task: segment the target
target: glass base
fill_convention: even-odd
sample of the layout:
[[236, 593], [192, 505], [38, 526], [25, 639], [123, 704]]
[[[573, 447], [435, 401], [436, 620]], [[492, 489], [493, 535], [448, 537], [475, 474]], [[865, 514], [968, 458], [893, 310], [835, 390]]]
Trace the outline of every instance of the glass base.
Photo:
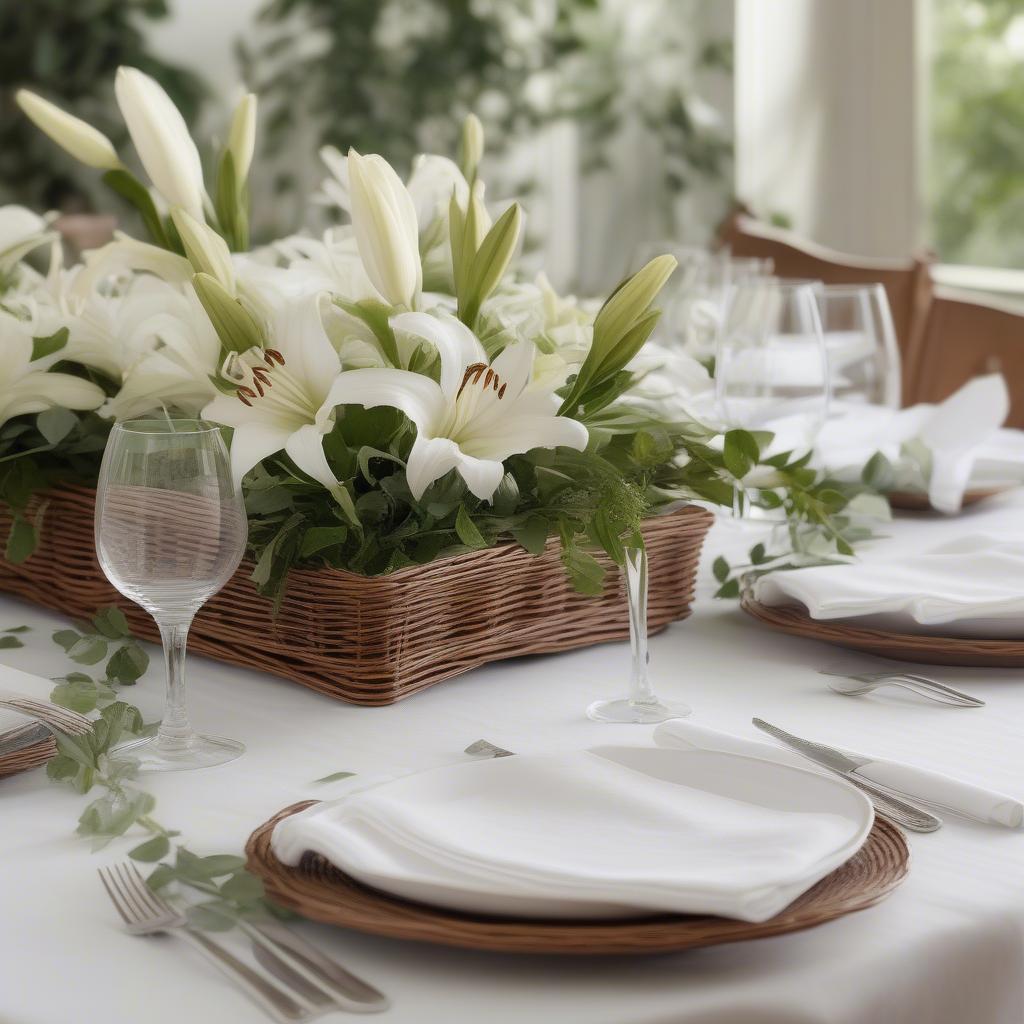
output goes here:
[[139, 762], [139, 771], [175, 771], [211, 767], [224, 764], [237, 759], [246, 749], [241, 742], [223, 737], [196, 735], [182, 746], [162, 744], [157, 736], [131, 742], [118, 747], [116, 752], [128, 754]]
[[634, 702], [627, 698], [597, 701], [587, 708], [587, 717], [595, 721], [610, 723], [635, 724], [655, 724], [672, 719], [687, 717], [692, 713], [692, 709], [683, 702], [654, 700], [650, 702]]

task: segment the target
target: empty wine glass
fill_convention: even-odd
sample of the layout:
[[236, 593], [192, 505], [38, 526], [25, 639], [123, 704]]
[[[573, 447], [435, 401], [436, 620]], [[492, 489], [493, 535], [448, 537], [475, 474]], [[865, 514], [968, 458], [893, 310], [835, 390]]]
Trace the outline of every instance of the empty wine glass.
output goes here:
[[863, 285], [835, 285], [819, 286], [816, 291], [828, 362], [832, 397], [842, 403], [868, 403], [899, 409], [901, 397], [900, 361], [893, 322], [886, 292], [880, 284]]
[[653, 724], [690, 715], [692, 708], [681, 702], [660, 700], [655, 694], [648, 674], [649, 658], [647, 628], [648, 567], [646, 550], [642, 544], [627, 544], [625, 552], [625, 574], [629, 615], [632, 671], [629, 694], [625, 697], [594, 702], [587, 708], [587, 716], [593, 720], [612, 723]]
[[[772, 452], [792, 451], [800, 456], [810, 450], [827, 414], [830, 391], [827, 357], [814, 287], [806, 283], [791, 283], [772, 278], [752, 278], [735, 286], [716, 346], [715, 383], [719, 416], [727, 427], [756, 431], [770, 431], [775, 435]], [[750, 485], [738, 480], [733, 514], [742, 519]]]
[[164, 716], [156, 736], [120, 747], [138, 758], [141, 769], [172, 770], [212, 766], [235, 759], [245, 748], [235, 740], [196, 734], [186, 712], [184, 666], [188, 630], [196, 611], [228, 582], [241, 560], [246, 544], [247, 522], [239, 488], [233, 482], [228, 453], [219, 429], [200, 420], [132, 420], [115, 425], [107, 442], [97, 488], [95, 531], [98, 560], [105, 574], [119, 592], [151, 613], [160, 630], [166, 663], [167, 693]]

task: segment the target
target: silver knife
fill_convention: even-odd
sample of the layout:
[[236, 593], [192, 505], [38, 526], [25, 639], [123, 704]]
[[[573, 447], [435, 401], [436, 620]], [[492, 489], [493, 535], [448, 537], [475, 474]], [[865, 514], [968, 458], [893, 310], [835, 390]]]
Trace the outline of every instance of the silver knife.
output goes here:
[[898, 797], [855, 774], [858, 768], [869, 762], [865, 758], [856, 759], [836, 749], [795, 736], [758, 718], [752, 718], [752, 725], [776, 739], [809, 760], [837, 774], [869, 796], [876, 809], [879, 813], [913, 831], [922, 832], [933, 832], [942, 826], [942, 820], [925, 809]]

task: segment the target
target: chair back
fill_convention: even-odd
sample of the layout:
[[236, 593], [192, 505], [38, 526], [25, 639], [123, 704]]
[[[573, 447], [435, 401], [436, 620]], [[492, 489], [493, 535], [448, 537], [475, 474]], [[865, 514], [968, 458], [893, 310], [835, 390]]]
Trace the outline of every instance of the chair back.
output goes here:
[[995, 303], [984, 303], [954, 290], [938, 289], [933, 297], [925, 324], [910, 353], [905, 378], [909, 384], [908, 403], [941, 401], [975, 376], [995, 372], [1003, 374], [1010, 392], [1011, 410], [1006, 425], [1024, 429], [1024, 310]]

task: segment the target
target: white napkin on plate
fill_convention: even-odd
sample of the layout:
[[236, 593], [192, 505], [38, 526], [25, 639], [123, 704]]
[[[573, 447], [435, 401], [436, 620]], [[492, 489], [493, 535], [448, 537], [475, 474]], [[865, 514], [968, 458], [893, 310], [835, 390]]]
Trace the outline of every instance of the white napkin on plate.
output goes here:
[[[821, 430], [815, 444], [818, 462], [838, 479], [858, 479], [865, 464], [877, 451], [885, 455], [895, 470], [894, 491], [926, 489], [933, 508], [946, 513], [959, 512], [966, 489], [1024, 484], [1024, 432], [999, 429], [1009, 413], [1009, 398], [1005, 381], [999, 373], [973, 379], [939, 405], [923, 404], [900, 410], [861, 404], [847, 406], [837, 403], [842, 414], [831, 418]], [[920, 461], [903, 453], [903, 445], [916, 442], [931, 460], [930, 470], [923, 472]]]
[[827, 565], [770, 573], [754, 581], [753, 598], [768, 606], [802, 604], [814, 620], [847, 620], [851, 626], [915, 634], [988, 639], [1024, 639], [1024, 536], [1003, 538], [982, 534], [972, 534], [912, 556]]
[[846, 803], [846, 787], [813, 789], [817, 776], [780, 766], [766, 776], [763, 763], [728, 755], [640, 748], [609, 747], [547, 755], [526, 755], [454, 765], [388, 781], [285, 819], [276, 827], [271, 845], [283, 863], [296, 864], [307, 850], [319, 853], [356, 879], [397, 895], [471, 912], [577, 918], [618, 916], [660, 912], [707, 913], [753, 921], [768, 919], [855, 852], [871, 827], [871, 809], [862, 802]]
[[[966, 783], [945, 774], [885, 761], [894, 778], [901, 777], [904, 783], [897, 791], [909, 798], [935, 804], [972, 819], [1014, 829], [1019, 828], [1024, 820], [1024, 808], [1019, 800], [996, 791], [987, 790], [972, 783]], [[791, 764], [826, 773], [828, 769], [818, 766], [786, 747], [740, 737], [681, 719], [661, 723], [654, 731], [655, 744], [669, 748], [717, 751], [741, 754], [779, 764]], [[856, 756], [869, 756], [859, 752], [851, 752]], [[898, 767], [909, 769], [898, 773]]]

